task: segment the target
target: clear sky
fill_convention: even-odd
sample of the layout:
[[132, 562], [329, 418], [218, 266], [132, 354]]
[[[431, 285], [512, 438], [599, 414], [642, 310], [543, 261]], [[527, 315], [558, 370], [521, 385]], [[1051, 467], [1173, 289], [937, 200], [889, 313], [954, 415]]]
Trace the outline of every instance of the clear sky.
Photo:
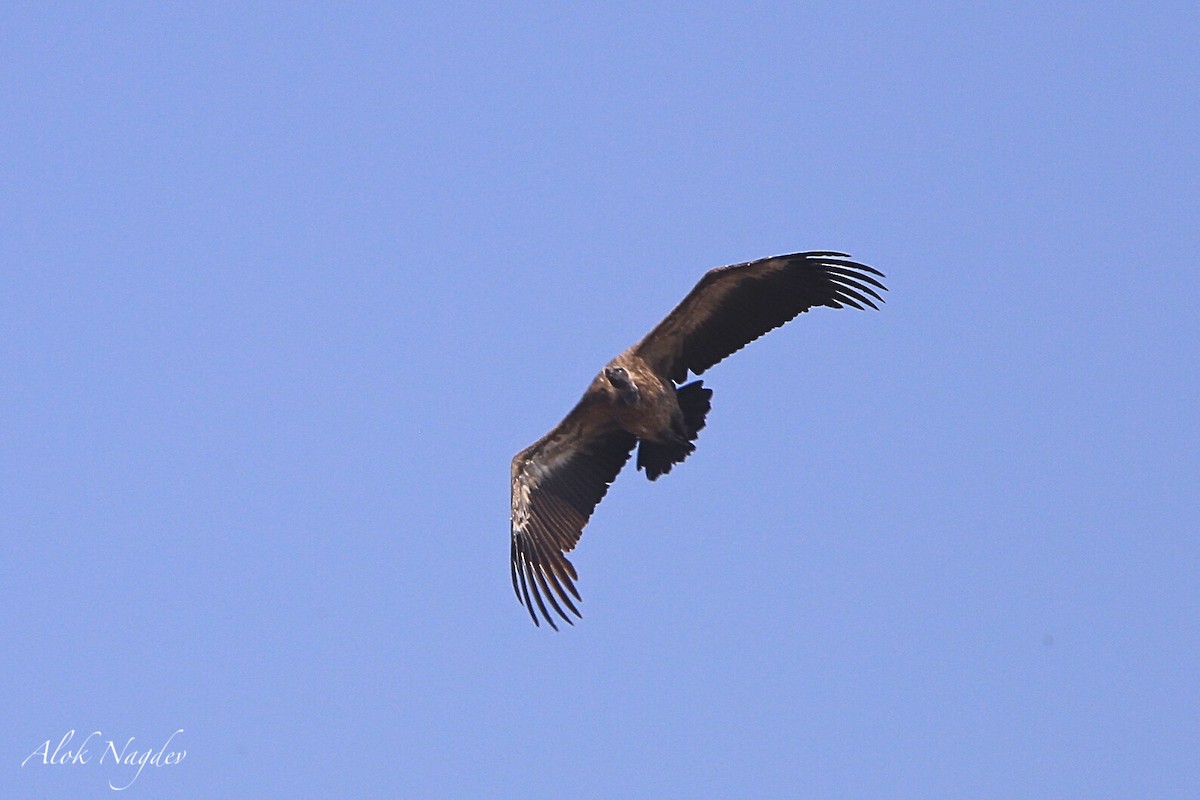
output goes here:
[[[1200, 798], [1199, 264], [1200, 260], [1200, 17], [1195, 3], [548, 5], [15, 3], [0, 7], [0, 634], [0, 794], [7, 798], [517, 797], [644, 798]], [[559, 633], [533, 626], [509, 587], [509, 459], [564, 416], [602, 364], [648, 331], [711, 266], [804, 249], [841, 249], [888, 274], [889, 300], [880, 312], [813, 310], [708, 372], [714, 406], [694, 457], [655, 484], [627, 468], [600, 506], [576, 551], [584, 619]], [[159, 749], [174, 731], [180, 764], [150, 765], [120, 794], [136, 768], [101, 760], [106, 740]], [[42, 764], [68, 730], [97, 734], [85, 763]]]

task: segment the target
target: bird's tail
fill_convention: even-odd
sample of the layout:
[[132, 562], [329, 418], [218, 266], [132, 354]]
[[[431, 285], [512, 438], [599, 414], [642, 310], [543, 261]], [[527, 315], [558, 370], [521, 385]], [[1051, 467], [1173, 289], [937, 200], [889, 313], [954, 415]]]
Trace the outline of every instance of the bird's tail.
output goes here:
[[648, 479], [652, 481], [661, 475], [669, 472], [674, 464], [681, 462], [696, 449], [693, 443], [706, 422], [706, 416], [711, 408], [712, 390], [704, 387], [701, 380], [677, 388], [677, 401], [682, 412], [684, 429], [676, 440], [669, 443], [661, 443], [641, 440], [638, 447], [637, 468], [646, 472]]

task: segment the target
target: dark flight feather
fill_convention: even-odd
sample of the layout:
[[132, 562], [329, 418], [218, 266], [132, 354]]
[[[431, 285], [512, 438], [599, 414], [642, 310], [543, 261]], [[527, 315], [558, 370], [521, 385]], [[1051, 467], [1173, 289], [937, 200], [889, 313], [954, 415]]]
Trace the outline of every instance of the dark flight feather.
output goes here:
[[637, 345], [633, 351], [659, 372], [677, 383], [686, 380], [688, 372], [698, 375], [752, 341], [815, 306], [877, 308], [876, 301], [883, 301], [877, 290], [884, 290], [878, 270], [847, 259], [847, 254], [815, 251], [775, 257], [713, 269], [706, 273], [684, 300]]
[[512, 528], [511, 565], [513, 589], [536, 623], [540, 624], [530, 597], [551, 627], [558, 628], [543, 601], [544, 596], [559, 617], [573, 624], [563, 606], [577, 617], [581, 615], [570, 598], [581, 599], [573, 583], [578, 574], [565, 554], [575, 547], [592, 512], [630, 456], [637, 438], [612, 424], [591, 420], [594, 403], [586, 396], [554, 430], [515, 456], [512, 463]]

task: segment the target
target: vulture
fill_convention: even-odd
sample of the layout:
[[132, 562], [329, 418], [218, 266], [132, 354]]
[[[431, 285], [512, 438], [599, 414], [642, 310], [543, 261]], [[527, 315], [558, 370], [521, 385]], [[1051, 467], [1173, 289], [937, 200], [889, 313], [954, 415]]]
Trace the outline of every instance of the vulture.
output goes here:
[[539, 616], [557, 631], [556, 617], [574, 625], [571, 615], [579, 617], [576, 570], [565, 554], [575, 547], [588, 520], [636, 446], [636, 465], [652, 482], [695, 451], [695, 442], [710, 409], [712, 391], [699, 380], [684, 384], [689, 373], [697, 376], [754, 340], [816, 306], [879, 309], [882, 273], [839, 252], [814, 251], [777, 256], [708, 270], [689, 294], [644, 338], [609, 362], [595, 377], [578, 403], [554, 429], [514, 456], [511, 466], [511, 571], [513, 591], [538, 626]]

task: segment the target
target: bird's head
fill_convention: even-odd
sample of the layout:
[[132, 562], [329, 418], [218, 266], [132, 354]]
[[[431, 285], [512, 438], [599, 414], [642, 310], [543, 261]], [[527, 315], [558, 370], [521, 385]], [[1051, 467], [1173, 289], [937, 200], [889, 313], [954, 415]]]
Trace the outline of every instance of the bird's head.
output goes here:
[[609, 365], [604, 368], [604, 376], [616, 391], [618, 396], [622, 402], [628, 405], [633, 405], [637, 403], [640, 396], [640, 392], [626, 369], [622, 367]]

